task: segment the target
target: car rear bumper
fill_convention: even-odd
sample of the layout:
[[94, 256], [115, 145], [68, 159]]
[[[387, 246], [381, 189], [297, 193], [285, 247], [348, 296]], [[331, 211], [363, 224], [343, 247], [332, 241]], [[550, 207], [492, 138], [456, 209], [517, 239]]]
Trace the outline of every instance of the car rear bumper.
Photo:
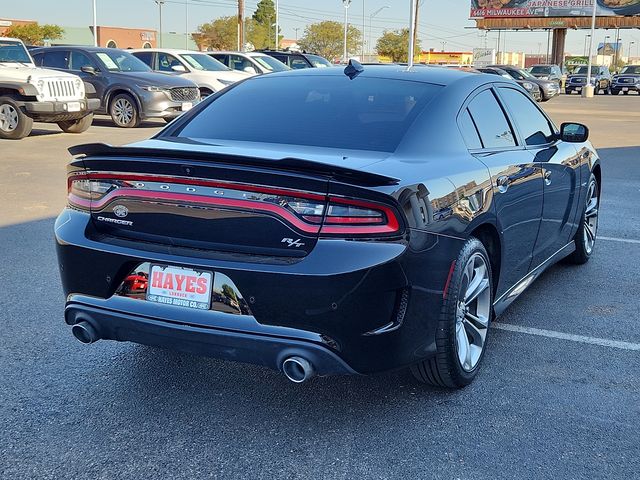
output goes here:
[[[320, 240], [309, 256], [288, 261], [248, 260], [236, 254], [206, 255], [199, 251], [145, 244], [93, 235], [90, 215], [66, 208], [56, 222], [57, 251], [64, 291], [67, 297], [66, 322], [72, 324], [86, 314], [102, 333], [103, 338], [172, 347], [221, 358], [255, 363], [278, 369], [283, 356], [299, 350], [322, 364], [316, 369], [323, 374], [370, 373], [402, 368], [434, 355], [436, 330], [443, 301], [443, 293], [451, 263], [462, 245], [460, 240], [418, 232], [414, 236], [421, 250], [415, 251], [403, 240], [392, 242], [363, 242], [340, 240]], [[250, 307], [250, 311], [233, 314], [220, 310], [199, 310], [160, 304], [119, 295], [118, 288], [132, 271], [147, 262], [209, 271], [229, 278]]]
[[97, 331], [99, 339], [106, 340], [127, 341], [223, 359], [264, 366], [279, 371], [285, 359], [296, 356], [301, 357], [310, 362], [318, 375], [356, 374], [337, 354], [329, 349], [309, 339], [304, 339], [266, 335], [170, 322], [144, 316], [115, 311], [98, 305], [104, 303], [88, 297], [74, 296], [67, 304], [65, 311], [66, 324], [73, 325], [83, 321], [89, 322]]

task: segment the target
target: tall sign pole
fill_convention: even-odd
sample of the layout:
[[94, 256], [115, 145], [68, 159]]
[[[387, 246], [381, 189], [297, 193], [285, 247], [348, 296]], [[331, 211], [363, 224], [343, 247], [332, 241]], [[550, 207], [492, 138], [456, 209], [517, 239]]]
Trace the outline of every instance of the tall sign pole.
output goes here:
[[348, 24], [349, 26], [348, 19], [348, 10], [352, 0], [343, 0], [343, 4], [345, 9], [344, 32], [344, 42], [343, 61], [345, 64], [349, 62], [348, 55]]

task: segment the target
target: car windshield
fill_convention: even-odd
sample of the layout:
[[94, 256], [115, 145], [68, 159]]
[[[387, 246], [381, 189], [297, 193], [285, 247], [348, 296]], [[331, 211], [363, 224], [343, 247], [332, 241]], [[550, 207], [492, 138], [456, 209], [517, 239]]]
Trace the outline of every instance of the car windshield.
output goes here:
[[151, 70], [147, 65], [137, 58], [127, 52], [116, 50], [111, 51], [102, 51], [95, 53], [103, 67], [109, 71], [132, 72], [147, 72]]
[[204, 54], [197, 54], [184, 54], [180, 55], [193, 69], [203, 71], [228, 71], [231, 70], [222, 63], [208, 55]]
[[317, 55], [306, 54], [306, 58], [317, 68], [331, 67], [333, 66], [329, 61], [322, 57]]
[[[582, 74], [586, 75], [588, 71], [588, 66], [581, 66], [574, 71], [575, 74]], [[591, 74], [593, 75], [597, 75], [599, 71], [599, 67], [591, 67]]]
[[640, 75], [640, 65], [635, 65], [637, 66], [627, 66], [622, 69], [621, 74], [627, 74]]
[[530, 72], [533, 74], [550, 74], [553, 72], [552, 71], [551, 67], [545, 66], [535, 66], [533, 67], [532, 67]]
[[1, 40], [0, 43], [0, 63], [33, 63], [27, 51], [21, 42]]
[[289, 67], [278, 60], [274, 58], [267, 55], [257, 55], [255, 56], [250, 56], [253, 60], [264, 68], [272, 72], [285, 71], [291, 69]]
[[534, 76], [525, 70], [521, 69], [510, 69], [505, 71], [515, 79], [518, 80], [532, 79], [535, 78]]
[[244, 82], [222, 94], [180, 128], [176, 135], [182, 138], [218, 143], [233, 141], [286, 144], [346, 149], [368, 150], [394, 152], [411, 124], [429, 101], [435, 97], [442, 87], [438, 85], [409, 81], [372, 78], [359, 78], [355, 82], [344, 76], [271, 77], [267, 75]]

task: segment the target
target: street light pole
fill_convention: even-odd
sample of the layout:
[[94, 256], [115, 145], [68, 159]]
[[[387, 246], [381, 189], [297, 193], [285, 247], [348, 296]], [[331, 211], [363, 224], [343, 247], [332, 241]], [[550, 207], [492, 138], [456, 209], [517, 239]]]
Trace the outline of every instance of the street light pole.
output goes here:
[[276, 0], [275, 4], [276, 10], [276, 17], [275, 36], [275, 50], [278, 51], [279, 49], [279, 0]]
[[409, 36], [408, 59], [408, 70], [412, 68], [414, 63], [414, 54], [415, 44], [414, 40], [415, 36], [415, 22], [417, 7], [417, 0], [410, 0], [410, 17]]
[[632, 46], [637, 43], [635, 41], [631, 41], [629, 44], [629, 51], [627, 59], [627, 62], [630, 63], [632, 52]]
[[343, 0], [343, 4], [345, 9], [344, 32], [344, 44], [343, 59], [344, 63], [348, 63], [348, 10], [351, 4], [351, 0]]
[[588, 39], [592, 36], [590, 35], [586, 35], [584, 41], [584, 45], [583, 56], [587, 56], [587, 39]]
[[588, 65], [587, 77], [586, 82], [585, 88], [583, 89], [582, 94], [585, 97], [592, 97], [594, 93], [592, 89], [591, 82], [592, 55], [593, 49], [593, 41], [595, 34], [596, 19], [597, 9], [597, 2], [593, 0], [592, 24], [591, 29], [591, 33], [589, 42]]
[[165, 2], [165, 0], [155, 0], [155, 3], [158, 4], [159, 8], [159, 39], [158, 44], [161, 49], [162, 46], [162, 26], [163, 28], [162, 21], [162, 9], [163, 5]]
[[96, 47], [98, 46], [97, 19], [97, 8], [96, 1], [98, 0], [93, 0], [93, 26], [94, 46]]
[[188, 0], [185, 0], [185, 49], [188, 49], [189, 45], [188, 38], [188, 30], [189, 32], [188, 23]]
[[368, 39], [369, 53], [370, 57], [373, 53], [372, 42], [372, 19], [384, 10], [389, 8], [391, 7], [387, 5], [380, 8], [374, 12], [369, 16], [369, 37]]

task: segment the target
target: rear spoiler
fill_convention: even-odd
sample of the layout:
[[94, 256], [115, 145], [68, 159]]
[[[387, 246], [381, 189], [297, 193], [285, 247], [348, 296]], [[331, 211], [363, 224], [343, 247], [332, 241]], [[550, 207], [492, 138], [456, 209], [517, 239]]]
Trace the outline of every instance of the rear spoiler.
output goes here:
[[345, 183], [368, 187], [397, 185], [400, 181], [395, 178], [373, 173], [307, 160], [295, 158], [285, 158], [276, 160], [216, 153], [140, 147], [117, 147], [101, 143], [90, 143], [71, 147], [67, 150], [74, 156], [131, 157], [142, 157], [171, 158], [203, 162], [214, 162], [218, 164], [247, 165], [271, 168], [305, 174], [313, 173]]

